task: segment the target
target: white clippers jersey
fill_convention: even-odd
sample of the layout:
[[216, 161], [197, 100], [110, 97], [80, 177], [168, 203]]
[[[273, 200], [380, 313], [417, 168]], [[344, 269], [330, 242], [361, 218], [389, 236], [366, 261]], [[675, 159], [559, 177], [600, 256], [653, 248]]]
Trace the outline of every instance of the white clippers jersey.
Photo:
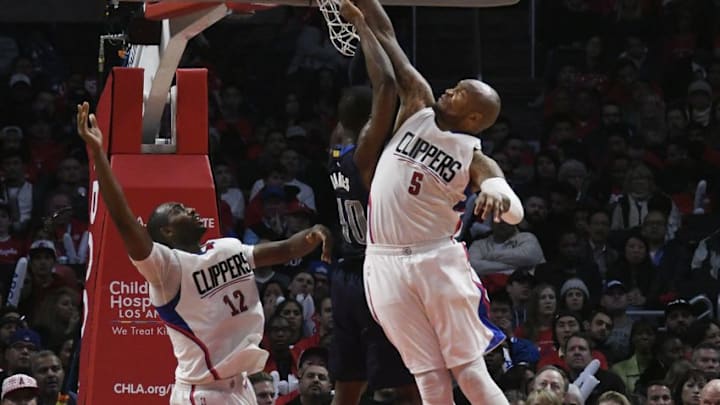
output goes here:
[[434, 110], [428, 107], [419, 111], [406, 120], [387, 144], [378, 162], [370, 193], [368, 229], [370, 244], [401, 245], [420, 243], [454, 236], [460, 229], [460, 217], [464, 209], [465, 191], [470, 179], [469, 170], [475, 149], [481, 149], [480, 140], [473, 136], [439, 130], [436, 124]]
[[[221, 238], [207, 241], [201, 254], [193, 254], [155, 243], [149, 258], [134, 264], [144, 274], [152, 273], [161, 276], [174, 272], [181, 272], [180, 288], [174, 299], [156, 309], [165, 323], [177, 360], [176, 379], [187, 384], [202, 384], [238, 375], [245, 371], [249, 374], [262, 370], [267, 359], [268, 353], [259, 347], [262, 337], [264, 325], [264, 315], [254, 277], [253, 247], [245, 245], [235, 238]], [[151, 288], [150, 298], [154, 302], [158, 302], [153, 293]]]

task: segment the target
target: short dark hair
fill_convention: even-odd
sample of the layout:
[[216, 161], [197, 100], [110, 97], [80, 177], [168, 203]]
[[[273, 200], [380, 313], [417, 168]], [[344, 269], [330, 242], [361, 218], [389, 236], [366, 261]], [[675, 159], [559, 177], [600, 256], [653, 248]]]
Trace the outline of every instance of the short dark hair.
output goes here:
[[366, 86], [355, 86], [345, 89], [340, 99], [338, 106], [338, 119], [344, 128], [353, 132], [357, 136], [368, 120], [371, 112], [372, 104], [372, 90]]
[[170, 202], [166, 202], [159, 205], [154, 209], [148, 220], [146, 227], [153, 241], [170, 247], [170, 243], [165, 238], [161, 231], [161, 228], [169, 224], [168, 215], [169, 210], [174, 203]]

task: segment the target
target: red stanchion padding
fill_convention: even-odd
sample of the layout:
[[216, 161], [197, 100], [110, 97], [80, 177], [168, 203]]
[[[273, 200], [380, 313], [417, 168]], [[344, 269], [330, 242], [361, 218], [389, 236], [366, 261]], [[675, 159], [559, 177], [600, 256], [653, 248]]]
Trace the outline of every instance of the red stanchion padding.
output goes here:
[[176, 104], [176, 124], [177, 154], [201, 154], [206, 155], [208, 151], [208, 140], [207, 69], [177, 69], [176, 74], [177, 93]]
[[[100, 246], [100, 258], [96, 265], [97, 289], [95, 306], [99, 309], [94, 320], [95, 338], [87, 349], [92, 352], [92, 385], [86, 390], [84, 404], [121, 404], [166, 405], [169, 401], [176, 363], [165, 327], [151, 303], [148, 294], [148, 285], [129, 260], [125, 247], [116, 228], [105, 213], [107, 223], [100, 236], [94, 239]], [[196, 209], [208, 228], [206, 239], [219, 237], [219, 225], [214, 186], [208, 157], [203, 155], [113, 155], [111, 162], [113, 171], [122, 185], [132, 210], [145, 224], [154, 207], [163, 202], [177, 201]], [[182, 181], [170, 181], [173, 177]]]
[[110, 135], [110, 151], [114, 154], [141, 154], [142, 134], [142, 121], [144, 74], [144, 69], [138, 68], [121, 68], [115, 67], [112, 72], [113, 78], [112, 109]]
[[[100, 256], [100, 247], [97, 237], [103, 233], [106, 206], [100, 197], [98, 184], [94, 170], [90, 170], [89, 193], [88, 197], [90, 210], [89, 215], [89, 247], [86, 274], [85, 289], [83, 295], [83, 319], [81, 352], [79, 362], [79, 404], [88, 403], [85, 399], [94, 383], [95, 370], [93, 366], [96, 362], [93, 348], [97, 339], [97, 330], [95, 326], [99, 307], [95, 304], [99, 301], [96, 296], [97, 266]], [[105, 135], [110, 133], [110, 115], [112, 99], [113, 74], [109, 75], [95, 111], [99, 126]], [[107, 154], [109, 142], [106, 135], [103, 148]]]
[[163, 2], [151, 3], [146, 3], [145, 14], [145, 18], [149, 20], [160, 20], [173, 18], [182, 16], [209, 8], [215, 7], [223, 2], [219, 1], [217, 3], [197, 2], [184, 2], [162, 1]]

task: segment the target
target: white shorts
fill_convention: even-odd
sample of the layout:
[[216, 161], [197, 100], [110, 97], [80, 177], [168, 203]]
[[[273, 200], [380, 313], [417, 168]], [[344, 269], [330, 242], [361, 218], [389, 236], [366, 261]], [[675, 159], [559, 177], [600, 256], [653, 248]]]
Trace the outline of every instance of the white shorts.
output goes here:
[[216, 381], [208, 384], [196, 385], [192, 385], [176, 382], [170, 400], [170, 405], [257, 405], [256, 397], [251, 383], [247, 376], [247, 372], [231, 378]]
[[408, 246], [367, 245], [364, 269], [365, 288], [368, 305], [373, 316], [400, 353], [406, 366], [414, 374], [457, 367], [475, 360], [502, 343], [505, 337], [503, 333], [488, 321], [489, 303], [487, 293], [469, 262], [464, 244], [452, 240], [444, 239], [424, 244]]

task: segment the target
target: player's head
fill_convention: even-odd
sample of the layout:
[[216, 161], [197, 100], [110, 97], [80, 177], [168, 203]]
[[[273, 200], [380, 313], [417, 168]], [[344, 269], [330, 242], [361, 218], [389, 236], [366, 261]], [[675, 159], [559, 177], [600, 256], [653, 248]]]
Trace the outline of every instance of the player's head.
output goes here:
[[372, 91], [369, 87], [363, 86], [354, 86], [346, 89], [343, 93], [339, 101], [338, 108], [338, 118], [339, 122], [346, 131], [348, 136], [357, 137], [361, 130], [367, 122], [370, 115], [372, 103]]
[[434, 106], [439, 121], [451, 130], [473, 134], [477, 134], [491, 126], [499, 115], [501, 103], [499, 95], [493, 88], [481, 81], [473, 79], [466, 79], [460, 81], [454, 88], [448, 89], [443, 94], [436, 102]]
[[201, 218], [197, 213], [194, 208], [186, 207], [182, 204], [178, 202], [166, 202], [156, 207], [148, 220], [147, 227], [151, 237], [154, 241], [174, 248], [191, 246], [199, 243], [200, 239], [205, 232], [206, 228]]

